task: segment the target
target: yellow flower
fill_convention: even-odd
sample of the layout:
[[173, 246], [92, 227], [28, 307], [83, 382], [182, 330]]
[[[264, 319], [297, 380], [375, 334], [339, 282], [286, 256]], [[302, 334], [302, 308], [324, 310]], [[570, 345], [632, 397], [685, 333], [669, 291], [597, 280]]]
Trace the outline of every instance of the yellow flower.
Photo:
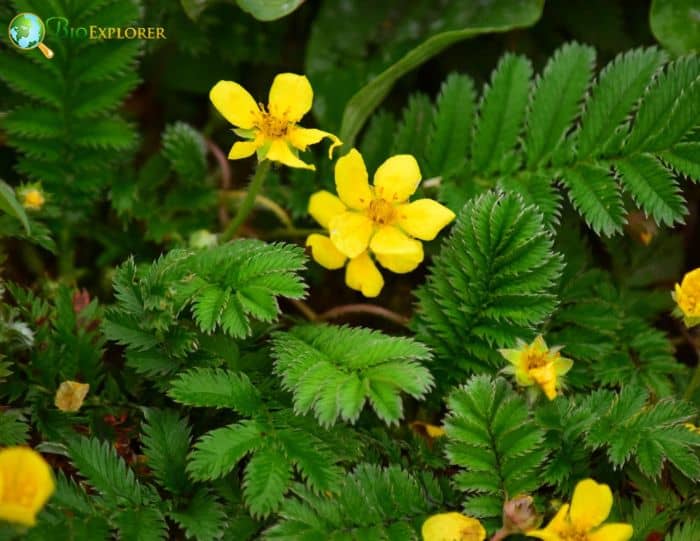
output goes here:
[[67, 412], [75, 412], [80, 409], [89, 390], [89, 384], [85, 384], [74, 381], [65, 381], [60, 384], [55, 396], [55, 406], [62, 411]]
[[486, 533], [484, 528], [478, 520], [461, 514], [457, 512], [449, 512], [434, 515], [430, 517], [423, 523], [422, 530], [423, 541], [482, 541], [486, 538]]
[[232, 124], [236, 127], [235, 132], [248, 141], [235, 142], [228, 156], [231, 160], [246, 158], [257, 152], [259, 162], [266, 159], [294, 167], [315, 170], [314, 166], [303, 162], [298, 156], [298, 150], [305, 151], [309, 145], [316, 144], [326, 137], [333, 141], [328, 154], [331, 158], [333, 148], [341, 144], [340, 140], [334, 135], [318, 129], [306, 129], [296, 125], [311, 108], [313, 99], [313, 90], [307, 78], [293, 73], [284, 73], [276, 75], [270, 90], [267, 108], [262, 104], [258, 105], [252, 96], [240, 85], [231, 81], [220, 81], [210, 90], [210, 100], [220, 113]]
[[420, 420], [416, 420], [409, 424], [410, 428], [420, 435], [424, 436], [430, 440], [441, 437], [445, 436], [446, 432], [443, 426], [435, 425]]
[[28, 447], [11, 447], [0, 450], [0, 520], [16, 523], [27, 526], [33, 526], [36, 522], [36, 516], [55, 489], [50, 467], [40, 454]]
[[408, 200], [420, 183], [421, 173], [415, 158], [410, 155], [396, 155], [386, 160], [375, 172], [373, 186], [369, 186], [367, 169], [360, 153], [354, 149], [338, 160], [335, 167], [336, 196], [327, 191], [316, 192], [309, 200], [309, 212], [320, 225], [329, 231], [329, 236], [311, 234], [305, 243], [311, 248], [312, 258], [327, 269], [340, 269], [349, 260], [346, 270], [346, 283], [350, 288], [360, 291], [367, 297], [377, 297], [383, 286], [383, 279], [370, 254], [385, 268], [396, 273], [406, 273], [415, 269], [424, 258], [421, 240], [431, 240], [456, 217], [452, 211], [431, 199]]
[[677, 313], [682, 316], [684, 322], [687, 327], [692, 327], [700, 324], [700, 267], [685, 274], [681, 283], [675, 285], [675, 290], [672, 295], [677, 305]]
[[567, 373], [574, 363], [569, 359], [562, 357], [559, 352], [560, 347], [548, 348], [542, 336], [538, 336], [530, 345], [518, 339], [518, 349], [503, 349], [499, 350], [502, 356], [512, 364], [503, 371], [515, 374], [516, 382], [522, 386], [530, 386], [536, 384], [540, 386], [547, 397], [551, 400], [557, 396], [557, 389], [559, 385], [559, 377]]
[[40, 210], [45, 203], [45, 197], [39, 185], [28, 185], [22, 187], [17, 190], [17, 193], [24, 208], [31, 210]]
[[692, 423], [684, 423], [684, 427], [688, 429], [690, 431], [700, 435], [700, 427], [699, 427]]
[[526, 535], [548, 541], [627, 541], [633, 536], [633, 529], [631, 525], [622, 523], [614, 523], [601, 526], [608, 516], [613, 502], [611, 490], [607, 485], [597, 483], [590, 478], [579, 482], [575, 489], [571, 505], [565, 504], [560, 508], [556, 515], [544, 529], [529, 531]]

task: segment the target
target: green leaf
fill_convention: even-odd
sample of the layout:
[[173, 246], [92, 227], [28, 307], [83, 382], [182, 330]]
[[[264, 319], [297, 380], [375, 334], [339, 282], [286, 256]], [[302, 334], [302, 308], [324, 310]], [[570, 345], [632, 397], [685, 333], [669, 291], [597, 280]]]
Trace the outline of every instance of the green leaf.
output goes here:
[[617, 57], [601, 71], [581, 121], [581, 127], [578, 137], [578, 158], [585, 158], [593, 154], [600, 154], [613, 136], [616, 129], [628, 114], [633, 106], [642, 95], [648, 83], [665, 58], [663, 53], [653, 48], [632, 50]]
[[610, 175], [609, 170], [598, 165], [582, 164], [575, 168], [563, 170], [563, 181], [569, 191], [569, 196], [574, 206], [584, 217], [591, 228], [598, 234], [610, 236], [621, 231], [625, 220], [625, 211], [618, 185]]
[[479, 109], [479, 115], [475, 128], [475, 134], [472, 146], [472, 166], [477, 173], [490, 172], [497, 169], [503, 156], [513, 149], [522, 125], [528, 98], [529, 82], [532, 72], [531, 64], [527, 59], [507, 53], [501, 60], [492, 75], [489, 86], [485, 89]]
[[257, 19], [263, 21], [270, 21], [282, 18], [291, 13], [301, 6], [305, 0], [235, 0], [242, 10], [250, 14]]
[[686, 175], [696, 183], [700, 178], [700, 142], [690, 142], [686, 143], [679, 143], [669, 150], [661, 153], [663, 160], [669, 163], [671, 167], [680, 173]]
[[428, 370], [417, 361], [431, 359], [426, 346], [407, 338], [387, 336], [367, 329], [316, 325], [295, 326], [290, 332], [273, 334], [273, 355], [275, 359], [275, 372], [281, 377], [283, 386], [293, 393], [295, 411], [300, 415], [312, 411], [322, 426], [334, 425], [339, 418], [352, 422], [356, 421], [367, 399], [383, 421], [389, 424], [397, 422], [404, 415], [400, 395], [403, 391], [417, 399], [423, 398], [433, 385], [433, 379]]
[[258, 392], [245, 374], [225, 370], [209, 368], [195, 368], [181, 374], [172, 382], [168, 394], [176, 401], [189, 406], [221, 408], [229, 408], [234, 409], [245, 415], [251, 415], [257, 412], [260, 407], [260, 397]]
[[294, 486], [294, 495], [285, 499], [279, 514], [280, 520], [265, 531], [264, 539], [287, 541], [298, 539], [347, 541], [360, 540], [416, 541], [420, 538], [420, 526], [428, 516], [444, 508], [446, 497], [441, 487], [431, 474], [410, 473], [395, 465], [383, 468], [373, 464], [361, 464], [343, 478], [343, 482], [335, 494], [316, 493], [301, 486]]
[[649, 18], [652, 32], [655, 38], [666, 48], [677, 55], [700, 50], [700, 10], [695, 0], [652, 0]]
[[431, 128], [428, 138], [428, 145], [425, 151], [426, 169], [424, 176], [436, 176], [449, 177], [463, 167], [466, 160], [467, 152], [470, 147], [475, 104], [475, 91], [472, 79], [467, 76], [454, 73], [449, 75], [443, 83], [437, 100]]
[[546, 65], [542, 74], [536, 81], [528, 114], [525, 146], [526, 150], [528, 167], [532, 168], [542, 162], [546, 162], [549, 156], [558, 148], [571, 122], [576, 116], [591, 78], [596, 56], [593, 48], [574, 43], [566, 44], [555, 52]]
[[162, 135], [163, 154], [168, 160], [171, 166], [182, 180], [187, 183], [197, 185], [203, 181], [207, 173], [206, 152], [206, 144], [201, 134], [191, 126], [183, 122], [177, 122], [167, 126]]
[[333, 464], [333, 457], [322, 442], [312, 437], [309, 433], [302, 430], [289, 430], [277, 430], [277, 438], [287, 455], [308, 485], [317, 493], [334, 490], [345, 473], [342, 469]]
[[676, 222], [681, 222], [687, 211], [679, 185], [672, 176], [654, 156], [647, 154], [636, 154], [616, 162], [615, 166], [622, 178], [623, 184], [631, 193], [636, 203], [658, 224], [666, 224], [671, 226]]
[[143, 435], [144, 453], [147, 459], [149, 468], [164, 487], [173, 493], [180, 494], [188, 488], [188, 483], [185, 470], [187, 454], [189, 450], [191, 435], [191, 431], [186, 419], [180, 418], [178, 414], [171, 410], [160, 410], [148, 408], [144, 410], [145, 423], [142, 427]]
[[440, 253], [433, 260], [426, 282], [417, 292], [418, 304], [412, 325], [419, 340], [433, 349], [438, 360], [430, 365], [437, 383], [443, 385], [460, 380], [465, 373], [487, 371], [491, 372], [503, 362], [496, 349], [513, 346], [518, 338], [532, 338], [538, 324], [550, 316], [557, 302], [553, 287], [560, 275], [563, 263], [560, 255], [553, 252], [551, 231], [543, 225], [541, 215], [535, 207], [526, 205], [519, 195], [492, 191], [469, 201], [460, 212], [449, 239], [444, 241]]
[[372, 112], [390, 91], [396, 81], [404, 75], [439, 53], [449, 46], [462, 40], [486, 33], [507, 31], [513, 28], [530, 26], [540, 18], [543, 2], [536, 0], [522, 2], [515, 6], [509, 0], [488, 0], [468, 12], [460, 19], [456, 20], [461, 28], [454, 30], [454, 21], [451, 29], [426, 38], [422, 43], [406, 53], [363, 87], [348, 101], [343, 114], [339, 135], [346, 148], [352, 147], [357, 135]]
[[199, 488], [185, 507], [176, 511], [171, 511], [169, 515], [185, 532], [188, 538], [193, 538], [199, 541], [208, 541], [219, 538], [222, 532], [227, 516], [221, 503], [208, 490]]
[[429, 133], [429, 129], [433, 111], [432, 105], [429, 99], [423, 94], [415, 94], [410, 97], [408, 105], [404, 111], [402, 118], [394, 134], [393, 143], [390, 154], [410, 154], [416, 156], [419, 164], [423, 161], [423, 155]]
[[[659, 74], [648, 87], [638, 111], [629, 137], [625, 143], [624, 149], [627, 154], [639, 150], [645, 150], [651, 147], [654, 141], [663, 133], [669, 131], [669, 119], [677, 105], [683, 95], [689, 91], [692, 84], [700, 75], [700, 60], [696, 57], [684, 57], [668, 65], [665, 71]], [[684, 114], [689, 114], [688, 108], [684, 106]], [[689, 126], [693, 123], [692, 117]]]
[[243, 493], [251, 514], [255, 517], [265, 517], [277, 509], [282, 502], [285, 493], [290, 483], [292, 475], [292, 468], [284, 454], [272, 447], [267, 447], [256, 452], [249, 462], [246, 468], [243, 486]]
[[167, 535], [167, 525], [164, 517], [158, 509], [152, 508], [136, 508], [118, 511], [114, 518], [116, 524], [120, 534], [120, 540], [125, 541], [162, 541], [166, 539]]
[[8, 410], [0, 413], [0, 445], [5, 446], [12, 446], [26, 443], [28, 439], [29, 427], [20, 411], [16, 410]]
[[445, 422], [448, 441], [446, 452], [451, 463], [466, 469], [455, 477], [457, 488], [471, 494], [463, 507], [470, 515], [486, 519], [492, 528], [500, 524], [503, 499], [511, 495], [533, 492], [544, 483], [537, 470], [547, 456], [542, 444], [544, 434], [531, 419], [525, 401], [501, 378], [495, 379], [485, 375], [474, 377], [451, 394], [448, 399], [449, 412]]
[[27, 235], [31, 234], [29, 223], [24, 209], [21, 204], [17, 201], [14, 190], [6, 183], [0, 179], [0, 209], [11, 216], [18, 219], [23, 225]]
[[107, 443], [94, 438], [90, 439], [82, 437], [71, 442], [68, 447], [71, 460], [80, 473], [87, 478], [88, 481], [107, 501], [134, 506], [141, 504], [145, 498], [143, 489], [133, 472], [117, 454], [114, 448]]
[[198, 440], [192, 453], [188, 469], [193, 478], [200, 480], [216, 479], [229, 473], [243, 457], [259, 448], [262, 443], [261, 438], [263, 428], [253, 421], [244, 421], [242, 422], [208, 432]]

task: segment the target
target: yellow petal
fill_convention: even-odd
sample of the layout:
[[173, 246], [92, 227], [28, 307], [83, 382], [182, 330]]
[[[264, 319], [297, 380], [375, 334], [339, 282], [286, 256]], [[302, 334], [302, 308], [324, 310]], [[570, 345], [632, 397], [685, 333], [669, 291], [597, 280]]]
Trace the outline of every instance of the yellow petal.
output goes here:
[[632, 536], [634, 532], [633, 528], [630, 524], [615, 523], [611, 524], [606, 524], [594, 532], [588, 534], [588, 541], [628, 541]]
[[228, 159], [233, 160], [237, 159], [246, 158], [254, 154], [257, 149], [263, 144], [263, 141], [257, 139], [254, 141], [240, 141], [235, 143], [232, 147], [228, 155]]
[[579, 482], [576, 486], [573, 496], [571, 505], [570, 518], [572, 524], [582, 530], [587, 531], [601, 524], [608, 516], [612, 507], [613, 500], [610, 488], [604, 484], [599, 484], [592, 479], [586, 479]]
[[368, 207], [373, 198], [372, 192], [368, 182], [368, 173], [363, 159], [361, 155], [354, 147], [349, 153], [342, 157], [336, 162], [335, 169], [335, 178], [336, 190], [340, 198], [345, 204], [351, 208], [360, 210]]
[[548, 347], [545, 341], [542, 336], [543, 335], [538, 335], [534, 340], [530, 346], [534, 351], [539, 352], [546, 352], [548, 351]]
[[552, 363], [548, 363], [541, 367], [528, 369], [529, 375], [542, 389], [549, 400], [553, 400], [557, 395], [556, 389], [557, 379], [554, 364]]
[[333, 217], [329, 222], [330, 238], [338, 250], [350, 258], [354, 258], [358, 256], [367, 249], [373, 230], [373, 224], [367, 217], [359, 213], [348, 211]]
[[338, 197], [325, 190], [316, 192], [310, 197], [308, 209], [309, 214], [323, 227], [328, 229], [330, 221], [334, 216], [341, 214], [347, 210], [345, 206]]
[[249, 129], [253, 128], [260, 114], [259, 109], [254, 99], [243, 87], [236, 83], [231, 81], [220, 81], [210, 90], [210, 99], [213, 104], [226, 120], [232, 124], [240, 128]]
[[345, 264], [346, 256], [337, 250], [329, 238], [319, 234], [310, 234], [306, 241], [306, 246], [310, 246], [313, 259], [322, 266], [331, 270], [339, 269]]
[[283, 118], [292, 122], [297, 122], [311, 109], [313, 98], [313, 91], [308, 79], [304, 76], [291, 73], [283, 73], [277, 75], [272, 84], [269, 94], [268, 108], [270, 113], [278, 118]]
[[389, 270], [396, 273], [405, 273], [410, 272], [416, 268], [422, 261], [424, 256], [422, 245], [419, 241], [410, 238], [394, 226], [384, 226], [372, 238], [370, 245], [370, 249], [376, 256], [380, 264]]
[[560, 357], [554, 361], [554, 365], [555, 371], [557, 375], [563, 375], [567, 373], [571, 369], [573, 365], [573, 361], [571, 359]]
[[535, 537], [547, 541], [560, 541], [559, 532], [566, 530], [567, 526], [569, 506], [568, 504], [563, 504], [556, 514], [545, 528], [526, 532], [526, 536]]
[[282, 139], [276, 139], [271, 142], [269, 149], [265, 155], [265, 159], [273, 161], [279, 162], [290, 167], [307, 169], [311, 170], [315, 170], [315, 166], [304, 162], [295, 155], [290, 148], [287, 142]]
[[475, 519], [461, 514], [457, 512], [449, 512], [434, 515], [428, 518], [423, 524], [421, 532], [423, 537], [423, 541], [483, 541], [486, 536], [486, 531], [479, 521]]
[[369, 256], [367, 252], [364, 252], [357, 257], [351, 259], [346, 268], [345, 280], [348, 287], [361, 292], [366, 297], [375, 297], [379, 295], [384, 284], [383, 278], [376, 266]]
[[333, 149], [342, 144], [338, 137], [328, 132], [317, 129], [310, 129], [299, 127], [293, 127], [287, 135], [288, 141], [295, 147], [303, 151], [305, 151], [309, 145], [315, 144], [319, 142], [324, 138], [329, 138], [332, 142], [332, 143], [329, 149], [329, 159], [332, 159]]
[[412, 155], [396, 155], [386, 160], [377, 170], [374, 176], [375, 195], [393, 203], [401, 203], [407, 201], [410, 196], [415, 192], [421, 179], [421, 173], [417, 162]]
[[62, 411], [67, 412], [75, 412], [80, 409], [89, 390], [90, 385], [74, 381], [63, 381], [60, 385], [56, 393], [54, 402], [56, 407]]
[[518, 366], [521, 355], [521, 351], [517, 349], [507, 349], [499, 349], [498, 352], [510, 363], [516, 366]]
[[2, 493], [0, 500], [0, 519], [32, 527], [36, 521], [36, 516], [53, 492], [55, 487], [50, 467], [40, 454], [27, 447], [9, 447], [0, 451], [0, 489]]
[[426, 241], [433, 240], [442, 229], [455, 218], [455, 214], [446, 207], [435, 201], [430, 199], [420, 199], [410, 203], [398, 206], [397, 210], [398, 218], [398, 223], [405, 232], [414, 237]]

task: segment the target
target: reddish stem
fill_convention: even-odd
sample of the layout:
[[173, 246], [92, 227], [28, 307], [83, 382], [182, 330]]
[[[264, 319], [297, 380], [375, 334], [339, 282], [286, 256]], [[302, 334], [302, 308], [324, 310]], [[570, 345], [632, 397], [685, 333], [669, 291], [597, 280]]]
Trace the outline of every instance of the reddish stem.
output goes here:
[[408, 322], [408, 318], [385, 308], [375, 305], [362, 303], [338, 306], [331, 309], [318, 316], [318, 320], [327, 320], [336, 318], [351, 314], [369, 314], [386, 319], [401, 326], [407, 326]]

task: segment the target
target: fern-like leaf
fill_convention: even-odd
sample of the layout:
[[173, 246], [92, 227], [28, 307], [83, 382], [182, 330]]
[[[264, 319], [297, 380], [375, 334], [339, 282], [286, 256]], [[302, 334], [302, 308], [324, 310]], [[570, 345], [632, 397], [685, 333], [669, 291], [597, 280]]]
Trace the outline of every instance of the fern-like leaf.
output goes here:
[[534, 207], [525, 205], [519, 196], [491, 192], [469, 202], [461, 212], [451, 235], [434, 261], [425, 285], [417, 293], [419, 303], [414, 324], [419, 340], [434, 348], [440, 362], [435, 369], [449, 370], [456, 366], [466, 372], [491, 370], [502, 361], [496, 349], [514, 344], [517, 338], [530, 338], [536, 326], [551, 313], [557, 301], [551, 289], [561, 272], [562, 264], [560, 256], [552, 252], [552, 238], [542, 222], [542, 217]]
[[489, 86], [485, 91], [479, 109], [479, 115], [475, 128], [475, 134], [472, 146], [473, 169], [477, 172], [489, 172], [497, 168], [503, 158], [515, 145], [525, 115], [532, 67], [527, 59], [507, 53], [502, 59], [494, 72]]
[[601, 153], [619, 125], [642, 95], [650, 79], [665, 59], [665, 55], [659, 50], [652, 48], [631, 51], [617, 58], [600, 73], [583, 117], [580, 131], [578, 135], [578, 156], [582, 158]]
[[266, 531], [262, 538], [279, 541], [291, 541], [301, 539], [321, 539], [329, 541], [339, 541], [349, 539], [379, 539], [413, 541], [420, 539], [418, 530], [425, 517], [439, 509], [444, 496], [437, 483], [430, 475], [412, 475], [396, 466], [383, 469], [375, 465], [362, 464], [346, 477], [339, 491], [331, 496], [324, 494], [316, 495], [302, 486], [294, 487], [295, 495], [285, 500], [280, 513], [281, 520]]
[[448, 440], [446, 450], [450, 463], [466, 468], [455, 477], [457, 487], [469, 493], [464, 509], [471, 515], [485, 519], [490, 528], [496, 528], [500, 520], [504, 500], [517, 494], [531, 492], [543, 484], [537, 470], [547, 456], [542, 443], [544, 434], [531, 419], [525, 401], [501, 378], [492, 379], [484, 375], [474, 377], [448, 397], [449, 413], [445, 422]]
[[595, 60], [595, 51], [589, 47], [574, 43], [565, 45], [556, 51], [545, 67], [541, 76], [536, 81], [532, 92], [531, 103], [528, 113], [526, 139], [526, 150], [528, 167], [533, 167], [546, 160], [559, 146], [571, 122], [577, 114], [583, 97], [590, 81]]
[[275, 370], [282, 379], [283, 386], [294, 394], [295, 411], [304, 414], [311, 410], [322, 425], [330, 426], [340, 418], [352, 422], [356, 421], [367, 400], [381, 419], [388, 423], [396, 423], [403, 415], [400, 393], [405, 392], [420, 400], [434, 383], [429, 371], [418, 362], [431, 358], [428, 350], [421, 344], [407, 338], [389, 337], [378, 332], [360, 328], [306, 325], [297, 327], [286, 333], [277, 333], [273, 339], [273, 353], [276, 359]]

